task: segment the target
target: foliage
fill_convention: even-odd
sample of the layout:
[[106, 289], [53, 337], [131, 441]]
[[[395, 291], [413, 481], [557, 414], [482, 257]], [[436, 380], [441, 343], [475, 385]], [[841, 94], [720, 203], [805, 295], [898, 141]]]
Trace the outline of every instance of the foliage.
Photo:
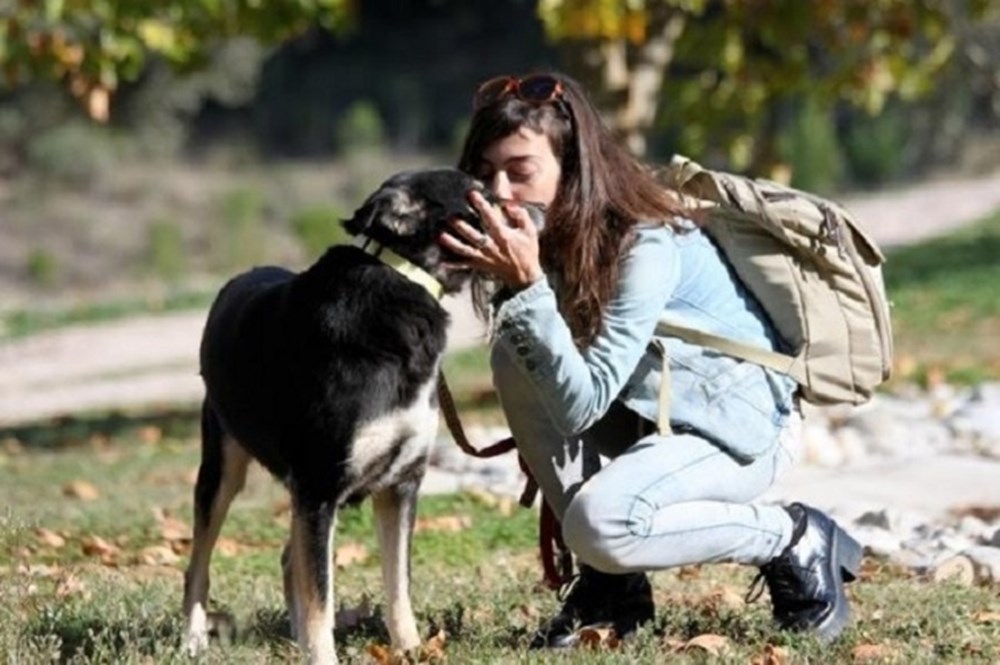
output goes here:
[[219, 199], [218, 215], [211, 227], [210, 240], [214, 257], [214, 267], [225, 272], [248, 269], [265, 258], [264, 198], [259, 191], [246, 188], [235, 188]]
[[53, 183], [83, 188], [99, 182], [114, 168], [117, 149], [109, 130], [80, 120], [52, 127], [34, 137], [27, 147], [27, 160], [30, 167], [44, 179]]
[[360, 100], [349, 107], [338, 122], [336, 130], [336, 144], [338, 151], [348, 153], [363, 151], [378, 150], [384, 147], [385, 139], [385, 132], [382, 120], [377, 107], [367, 100]]
[[891, 104], [876, 116], [855, 115], [851, 119], [843, 146], [845, 156], [853, 181], [869, 186], [877, 186], [895, 179], [903, 170], [908, 158], [907, 147], [911, 133], [904, 109], [900, 104]]
[[[542, 0], [538, 9], [550, 35], [575, 49], [589, 48], [590, 57], [575, 57], [572, 64], [595, 89], [612, 88], [618, 95], [604, 105], [613, 113], [645, 95], [649, 103], [666, 105], [661, 114], [643, 112], [647, 126], [623, 128], [647, 131], [658, 115], [660, 126], [682, 128], [677, 147], [682, 152], [704, 156], [717, 151], [737, 169], [770, 167], [776, 163], [775, 145], [781, 101], [814, 98], [823, 106], [841, 98], [872, 113], [878, 111], [893, 93], [909, 98], [929, 90], [936, 73], [948, 62], [956, 46], [955, 28], [956, 4], [973, 17], [985, 14], [989, 4], [981, 0], [951, 3], [940, 0], [858, 0], [779, 3], [744, 0], [633, 0], [623, 3], [606, 0]], [[658, 76], [645, 65], [655, 56], [665, 60], [665, 86], [653, 86], [663, 94], [654, 97], [637, 86]], [[587, 75], [587, 62], [599, 62], [601, 71]], [[608, 53], [625, 52], [616, 62]]]
[[1000, 352], [995, 341], [1000, 333], [1000, 301], [997, 297], [996, 284], [1000, 282], [1000, 265], [995, 258], [1000, 255], [1000, 210], [993, 215], [972, 226], [950, 235], [933, 238], [911, 246], [898, 248], [888, 252], [885, 272], [886, 288], [893, 306], [892, 314], [899, 380], [918, 378], [929, 370], [940, 372], [950, 380], [967, 383], [1000, 376]]
[[54, 255], [44, 249], [35, 249], [28, 255], [26, 269], [32, 282], [38, 286], [45, 287], [50, 287], [55, 285], [59, 273], [58, 262]]
[[315, 205], [301, 210], [292, 217], [291, 224], [293, 231], [306, 252], [310, 260], [317, 258], [331, 245], [344, 242], [348, 236], [341, 225], [341, 221], [344, 217], [341, 211], [336, 207]]
[[180, 227], [176, 222], [162, 219], [153, 223], [149, 230], [149, 265], [154, 275], [169, 282], [175, 281], [183, 275], [186, 266], [183, 235]]
[[799, 109], [790, 127], [781, 137], [779, 146], [783, 159], [790, 165], [792, 174], [791, 184], [797, 188], [822, 194], [831, 194], [839, 182], [844, 164], [841, 150], [829, 108], [820, 106], [817, 102], [810, 100]]
[[348, 26], [355, 4], [349, 0], [272, 0], [265, 2], [250, 0], [176, 0], [170, 3], [124, 2], [117, 0], [42, 0], [38, 2], [9, 2], [0, 12], [0, 62], [5, 63], [4, 75], [8, 85], [38, 77], [64, 81], [72, 93], [83, 102], [90, 116], [99, 120], [107, 120], [110, 93], [117, 89], [122, 79], [133, 80], [140, 74], [150, 56], [156, 54], [181, 67], [191, 66], [202, 62], [215, 42], [226, 37], [249, 36], [266, 43], [275, 43], [305, 30], [314, 24], [334, 29]]

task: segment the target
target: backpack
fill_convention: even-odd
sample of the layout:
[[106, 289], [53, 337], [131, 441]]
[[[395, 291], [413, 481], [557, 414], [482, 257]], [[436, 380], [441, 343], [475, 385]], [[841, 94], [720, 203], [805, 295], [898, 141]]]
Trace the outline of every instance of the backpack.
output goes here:
[[831, 201], [769, 181], [708, 170], [685, 158], [676, 157], [656, 175], [703, 211], [703, 227], [713, 238], [748, 289], [756, 296], [784, 341], [794, 350], [791, 356], [765, 350], [663, 320], [657, 325], [658, 334], [672, 336], [780, 371], [798, 381], [802, 397], [813, 404], [865, 403], [878, 385], [890, 377], [892, 366], [892, 341], [888, 299], [885, 293], [881, 268], [885, 258], [848, 211]]

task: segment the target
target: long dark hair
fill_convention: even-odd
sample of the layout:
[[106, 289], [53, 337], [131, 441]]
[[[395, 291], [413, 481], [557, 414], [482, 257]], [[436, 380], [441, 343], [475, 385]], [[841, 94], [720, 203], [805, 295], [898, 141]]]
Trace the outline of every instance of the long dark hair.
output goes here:
[[[676, 217], [684, 214], [680, 199], [654, 178], [650, 170], [618, 144], [577, 81], [558, 73], [551, 74], [562, 83], [562, 95], [548, 103], [527, 102], [510, 93], [474, 113], [457, 168], [475, 176], [484, 152], [490, 145], [524, 127], [546, 135], [562, 169], [558, 192], [546, 214], [546, 223], [540, 237], [540, 256], [544, 268], [558, 273], [560, 280], [560, 309], [579, 347], [587, 346], [600, 333], [603, 313], [618, 284], [621, 260], [634, 238], [633, 228], [640, 222], [674, 225]], [[480, 289], [476, 307], [483, 313], [486, 309]]]

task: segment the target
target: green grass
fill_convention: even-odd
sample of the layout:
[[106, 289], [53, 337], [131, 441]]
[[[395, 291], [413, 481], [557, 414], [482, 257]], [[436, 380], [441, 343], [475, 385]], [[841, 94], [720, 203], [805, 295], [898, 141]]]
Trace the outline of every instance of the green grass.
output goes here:
[[925, 377], [929, 372], [938, 372], [950, 380], [966, 383], [1000, 378], [1000, 286], [1000, 210], [992, 215], [960, 231], [888, 252], [885, 270], [886, 287], [893, 305], [892, 313], [895, 337], [897, 368], [904, 379]]
[[[414, 537], [413, 598], [421, 632], [428, 637], [444, 629], [447, 660], [454, 663], [569, 662], [593, 663], [720, 662], [749, 663], [771, 646], [784, 649], [793, 663], [849, 663], [858, 645], [875, 644], [887, 649], [899, 663], [988, 663], [1000, 660], [1000, 597], [995, 589], [930, 583], [875, 559], [866, 559], [864, 579], [850, 588], [857, 621], [838, 644], [825, 647], [809, 637], [778, 632], [771, 626], [766, 598], [747, 607], [740, 601], [755, 571], [730, 564], [658, 572], [652, 577], [659, 612], [653, 625], [616, 650], [574, 651], [570, 656], [529, 653], [525, 648], [536, 625], [559, 605], [554, 594], [541, 588], [535, 543], [536, 511], [505, 506], [472, 494], [423, 497], [418, 516], [432, 526], [460, 516], [466, 526], [459, 531], [420, 529]], [[86, 437], [81, 430], [37, 439], [29, 431], [5, 432], [0, 449], [0, 634], [0, 650], [10, 663], [180, 663], [188, 661], [180, 648], [182, 571], [186, 563], [183, 543], [175, 543], [182, 556], [163, 566], [144, 560], [143, 549], [165, 544], [158, 515], [164, 512], [190, 525], [192, 482], [198, 462], [196, 434], [180, 415], [141, 421], [130, 427], [118, 419], [102, 433], [97, 420]], [[296, 662], [298, 652], [288, 639], [278, 560], [287, 532], [288, 513], [283, 489], [255, 467], [221, 534], [229, 546], [218, 549], [212, 566], [214, 607], [232, 613], [238, 629], [231, 643], [213, 645], [203, 663]], [[355, 627], [336, 631], [342, 663], [366, 662], [366, 650], [388, 640], [382, 619], [384, 604], [370, 508], [366, 504], [341, 513], [336, 545], [358, 544], [372, 553], [366, 560], [336, 571], [337, 600], [350, 608], [371, 597], [375, 613]], [[728, 637], [730, 650], [716, 659], [695, 651], [673, 654], [674, 645], [706, 633]], [[107, 562], [83, 551], [84, 540], [96, 535], [119, 550]], [[87, 481], [99, 491], [97, 497], [87, 501], [66, 496], [62, 489], [73, 481]], [[55, 533], [65, 542], [61, 546], [40, 538], [39, 527]]]

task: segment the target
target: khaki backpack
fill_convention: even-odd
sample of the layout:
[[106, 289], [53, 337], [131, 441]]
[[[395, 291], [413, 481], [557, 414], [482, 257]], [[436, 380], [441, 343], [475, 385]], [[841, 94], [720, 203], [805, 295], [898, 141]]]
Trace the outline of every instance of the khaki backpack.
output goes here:
[[679, 156], [657, 174], [661, 181], [690, 198], [704, 211], [703, 226], [719, 246], [738, 275], [764, 307], [781, 336], [794, 351], [793, 356], [772, 352], [662, 320], [656, 329], [659, 334], [672, 336], [783, 372], [800, 383], [802, 397], [813, 404], [866, 403], [877, 386], [889, 377], [892, 367], [892, 344], [889, 307], [880, 270], [885, 258], [847, 210], [823, 198], [768, 181], [707, 170], [687, 159]]

